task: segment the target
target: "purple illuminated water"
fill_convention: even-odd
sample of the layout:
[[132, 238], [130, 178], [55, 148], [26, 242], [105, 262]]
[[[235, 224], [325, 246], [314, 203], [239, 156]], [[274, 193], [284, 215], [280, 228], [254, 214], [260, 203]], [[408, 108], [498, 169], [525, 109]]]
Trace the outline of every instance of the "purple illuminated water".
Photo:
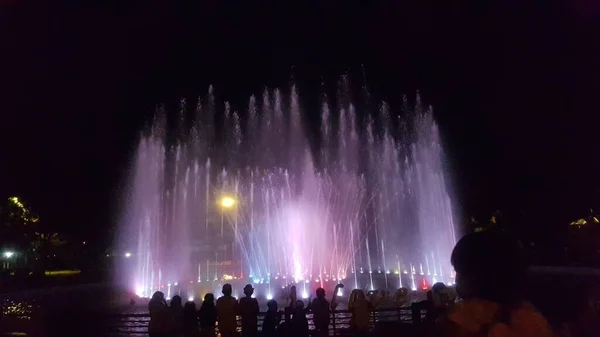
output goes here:
[[374, 275], [381, 275], [387, 289], [420, 287], [424, 279], [429, 284], [436, 281], [452, 282], [449, 254], [456, 241], [451, 200], [444, 175], [443, 154], [437, 127], [431, 112], [421, 108], [419, 101], [399, 125], [385, 103], [374, 116], [357, 113], [352, 102], [333, 107], [324, 103], [321, 109], [320, 150], [312, 152], [302, 124], [302, 113], [296, 92], [293, 87], [287, 95], [277, 90], [265, 92], [260, 100], [250, 97], [248, 110], [240, 115], [226, 106], [224, 126], [216, 133], [214, 120], [215, 100], [211, 91], [198, 107], [195, 125], [191, 131], [178, 134], [174, 142], [168, 141], [164, 119], [159, 111], [152, 127], [141, 136], [132, 170], [130, 189], [122, 220], [119, 244], [132, 255], [123, 261], [124, 278], [139, 295], [146, 296], [161, 288], [168, 297], [177, 283], [217, 283], [236, 278], [267, 284], [269, 289], [295, 282], [304, 283], [344, 282], [349, 287], [374, 288]]

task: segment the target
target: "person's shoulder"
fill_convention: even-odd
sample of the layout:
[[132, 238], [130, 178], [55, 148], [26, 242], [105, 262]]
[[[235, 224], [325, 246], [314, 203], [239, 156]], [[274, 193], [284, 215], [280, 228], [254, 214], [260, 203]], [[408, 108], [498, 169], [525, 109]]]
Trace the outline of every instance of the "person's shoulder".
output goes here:
[[552, 331], [548, 322], [544, 316], [532, 305], [529, 303], [523, 303], [521, 306], [514, 310], [511, 316], [511, 325], [515, 325], [520, 330], [524, 331], [527, 335], [546, 336], [552, 336]]

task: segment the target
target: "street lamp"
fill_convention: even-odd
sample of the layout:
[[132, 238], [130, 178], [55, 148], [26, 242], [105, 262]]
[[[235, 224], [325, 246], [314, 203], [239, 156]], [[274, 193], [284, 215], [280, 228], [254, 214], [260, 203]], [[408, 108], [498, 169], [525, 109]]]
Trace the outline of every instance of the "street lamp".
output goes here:
[[235, 206], [236, 202], [237, 201], [233, 198], [229, 196], [224, 196], [220, 199], [219, 204], [224, 208], [231, 208]]

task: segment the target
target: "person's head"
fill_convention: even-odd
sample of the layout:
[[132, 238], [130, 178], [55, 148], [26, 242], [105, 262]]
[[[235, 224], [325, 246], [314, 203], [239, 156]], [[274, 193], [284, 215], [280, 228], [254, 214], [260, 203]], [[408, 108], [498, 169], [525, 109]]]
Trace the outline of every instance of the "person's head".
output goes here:
[[211, 293], [207, 293], [204, 297], [203, 303], [207, 303], [214, 304], [214, 295]]
[[243, 290], [244, 294], [248, 297], [251, 297], [254, 292], [254, 289], [251, 284], [247, 284], [244, 288]]
[[196, 309], [196, 306], [194, 302], [193, 301], [189, 301], [185, 303], [184, 307], [184, 311], [190, 313], [195, 313]]
[[366, 297], [364, 291], [361, 289], [354, 289], [352, 292], [351, 296], [353, 296], [354, 301], [361, 301], [366, 299]]
[[172, 299], [170, 304], [172, 308], [173, 307], [181, 307], [182, 305], [182, 298], [178, 295], [174, 295]]
[[160, 291], [156, 291], [152, 296], [151, 301], [154, 302], [162, 302], [164, 299], [164, 293]]
[[268, 311], [275, 312], [277, 311], [278, 307], [277, 301], [273, 300], [269, 300], [267, 303], [268, 309]]
[[320, 299], [321, 299], [325, 298], [325, 290], [322, 288], [318, 288], [316, 291], [316, 297]]
[[300, 310], [304, 308], [304, 302], [301, 300], [297, 300], [295, 303], [295, 308], [298, 310]]
[[447, 286], [442, 282], [438, 282], [434, 284], [431, 289], [432, 292], [438, 292], [442, 290], [447, 288]]
[[224, 284], [222, 287], [222, 294], [226, 296], [231, 296], [232, 292], [232, 288], [231, 284]]
[[457, 243], [452, 253], [451, 262], [456, 272], [457, 293], [464, 299], [479, 298], [496, 302], [504, 305], [513, 304], [519, 300], [520, 290], [526, 269], [526, 265], [520, 251], [517, 242], [510, 239], [501, 233], [487, 231], [468, 234]]

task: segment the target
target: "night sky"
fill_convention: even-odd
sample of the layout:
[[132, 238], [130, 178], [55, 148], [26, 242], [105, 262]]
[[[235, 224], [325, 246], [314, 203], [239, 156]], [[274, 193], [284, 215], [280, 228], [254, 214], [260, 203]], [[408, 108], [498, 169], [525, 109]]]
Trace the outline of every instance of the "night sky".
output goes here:
[[264, 87], [287, 86], [292, 76], [307, 93], [324, 79], [333, 83], [341, 74], [366, 73], [374, 96], [393, 100], [420, 92], [425, 103], [432, 105], [439, 121], [455, 185], [458, 214], [464, 219], [473, 214], [484, 217], [499, 209], [533, 233], [552, 239], [570, 220], [587, 215], [589, 207], [600, 208], [600, 175], [597, 95], [600, 53], [598, 41], [600, 6], [591, 1], [357, 1], [351, 0], [293, 1], [182, 1], [152, 0], [60, 2], [13, 1], [2, 4], [0, 74], [0, 198], [17, 195], [39, 213], [46, 228], [105, 244], [118, 220], [125, 175], [142, 126], [152, 115], [157, 102], [175, 102], [179, 97], [204, 95], [210, 82], [215, 85], [219, 97], [242, 107], [250, 94], [262, 92]]

